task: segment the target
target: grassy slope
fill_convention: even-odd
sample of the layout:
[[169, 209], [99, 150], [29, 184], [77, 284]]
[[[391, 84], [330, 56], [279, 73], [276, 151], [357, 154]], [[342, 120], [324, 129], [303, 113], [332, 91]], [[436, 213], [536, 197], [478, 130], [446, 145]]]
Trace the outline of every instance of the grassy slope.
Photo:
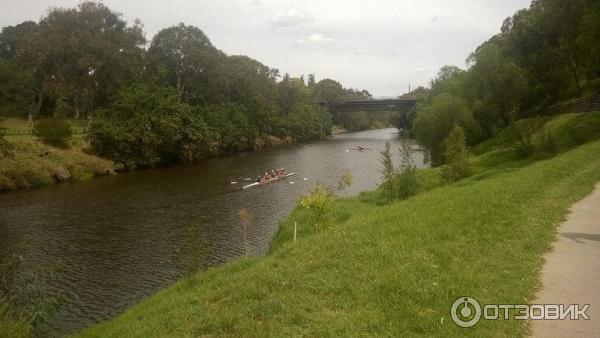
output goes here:
[[[84, 151], [87, 144], [83, 139], [83, 135], [79, 134], [73, 136], [69, 149], [63, 149], [49, 146], [44, 144], [31, 135], [7, 135], [6, 139], [13, 147], [13, 157], [5, 158], [0, 156], [0, 191], [43, 186], [57, 182], [59, 177], [63, 176], [67, 173], [73, 180], [87, 180], [94, 176], [105, 175], [114, 172], [114, 164], [110, 161], [89, 154]], [[23, 131], [27, 129], [27, 122], [23, 120], [11, 119], [4, 121], [3, 126], [9, 130], [19, 130]], [[81, 127], [79, 121], [70, 121], [76, 130]]]
[[[314, 233], [306, 227], [307, 214], [297, 209], [283, 222], [270, 254], [263, 258], [245, 259], [196, 274], [144, 301], [118, 317], [82, 332], [81, 336], [194, 336], [206, 334], [245, 335], [356, 335], [360, 334], [462, 336], [514, 336], [526, 334], [525, 323], [516, 321], [481, 322], [473, 329], [460, 329], [449, 319], [450, 306], [458, 296], [471, 295], [484, 303], [522, 303], [530, 300], [535, 290], [543, 253], [548, 249], [558, 223], [563, 219], [572, 203], [589, 193], [600, 178], [600, 141], [585, 144], [548, 160], [538, 161], [513, 161], [499, 165], [482, 156], [475, 175], [456, 184], [435, 188], [409, 199], [384, 206], [374, 206], [355, 198], [338, 201], [336, 207], [337, 224], [326, 232]], [[299, 224], [299, 241], [290, 242], [294, 220]]]

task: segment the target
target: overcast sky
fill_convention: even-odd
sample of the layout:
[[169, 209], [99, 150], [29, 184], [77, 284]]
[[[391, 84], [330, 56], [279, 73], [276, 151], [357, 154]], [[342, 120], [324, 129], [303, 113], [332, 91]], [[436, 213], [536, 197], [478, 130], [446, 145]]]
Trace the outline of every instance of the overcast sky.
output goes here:
[[[347, 0], [171, 0], [165, 1], [137, 0], [104, 0], [104, 4], [123, 15], [130, 22], [139, 17], [144, 25], [148, 40], [159, 30], [181, 22], [201, 28], [216, 47], [229, 54], [244, 54], [256, 59], [270, 67], [277, 68], [283, 73], [288, 72], [293, 76], [314, 73], [318, 79], [333, 78], [347, 87], [366, 89], [376, 96], [397, 95], [406, 91], [410, 80], [411, 86], [426, 85], [444, 63], [464, 67], [467, 56], [481, 43], [499, 31], [502, 21], [519, 9], [529, 7], [530, 0]], [[26, 20], [39, 20], [51, 6], [68, 7], [75, 6], [79, 0], [0, 0], [0, 26], [13, 25]]]

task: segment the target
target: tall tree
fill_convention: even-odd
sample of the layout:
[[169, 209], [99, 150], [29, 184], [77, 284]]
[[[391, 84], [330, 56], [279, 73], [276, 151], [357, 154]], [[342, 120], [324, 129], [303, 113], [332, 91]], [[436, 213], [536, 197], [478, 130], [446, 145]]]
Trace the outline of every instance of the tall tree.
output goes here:
[[164, 72], [162, 81], [164, 85], [172, 86], [176, 88], [181, 100], [191, 103], [206, 103], [212, 100], [210, 95], [213, 77], [217, 76], [220, 63], [224, 62], [225, 55], [214, 47], [206, 35], [199, 28], [181, 23], [179, 25], [160, 30], [155, 36], [148, 51], [151, 66], [155, 71]]
[[40, 22], [36, 36], [36, 44], [41, 50], [40, 56], [42, 63], [43, 81], [49, 84], [58, 101], [58, 106], [64, 106], [72, 110], [75, 117], [83, 113], [89, 116], [96, 106], [105, 104], [118, 87], [128, 83], [136, 78], [136, 73], [141, 69], [142, 51], [141, 47], [145, 42], [140, 22], [136, 22], [133, 26], [128, 26], [119, 13], [114, 12], [102, 4], [95, 2], [82, 2], [75, 9], [54, 8]]

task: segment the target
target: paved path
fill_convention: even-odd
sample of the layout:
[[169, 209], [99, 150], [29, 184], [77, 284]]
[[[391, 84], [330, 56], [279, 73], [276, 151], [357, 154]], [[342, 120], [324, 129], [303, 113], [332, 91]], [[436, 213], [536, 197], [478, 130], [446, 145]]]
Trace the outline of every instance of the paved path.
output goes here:
[[571, 213], [566, 221], [559, 226], [557, 240], [553, 245], [553, 249], [546, 257], [547, 261], [542, 270], [542, 287], [533, 303], [542, 304], [591, 304], [586, 312], [591, 320], [530, 320], [530, 332], [533, 337], [600, 337], [600, 183], [592, 194], [572, 206]]

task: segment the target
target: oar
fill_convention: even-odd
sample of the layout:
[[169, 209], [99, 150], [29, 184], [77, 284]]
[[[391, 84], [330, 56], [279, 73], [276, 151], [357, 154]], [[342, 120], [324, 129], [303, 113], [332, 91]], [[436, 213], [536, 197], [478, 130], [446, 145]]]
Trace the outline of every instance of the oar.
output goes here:
[[[234, 185], [240, 183], [237, 181], [230, 181], [230, 184]], [[244, 181], [250, 181], [253, 179], [251, 178], [248, 177], [244, 178]]]

